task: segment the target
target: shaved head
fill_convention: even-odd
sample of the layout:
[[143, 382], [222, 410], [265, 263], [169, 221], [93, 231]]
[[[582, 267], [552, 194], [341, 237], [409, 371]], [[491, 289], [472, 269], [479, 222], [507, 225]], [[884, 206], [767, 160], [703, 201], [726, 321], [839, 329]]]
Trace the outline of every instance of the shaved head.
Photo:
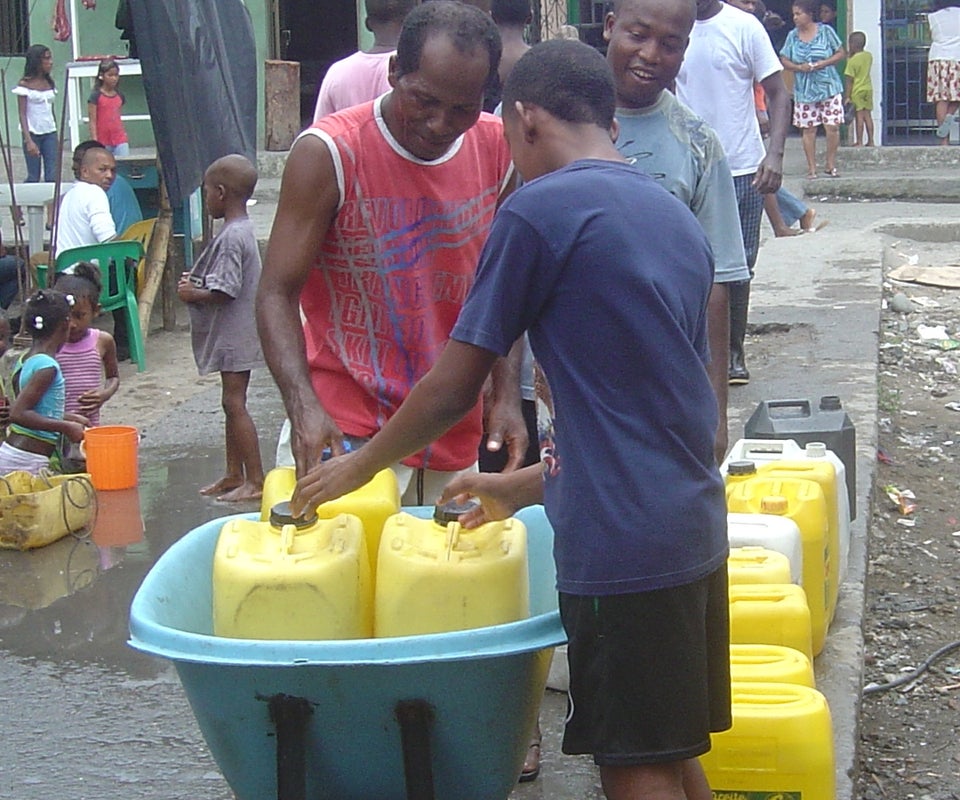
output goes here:
[[207, 171], [207, 176], [213, 184], [221, 184], [233, 194], [247, 199], [253, 194], [258, 178], [257, 169], [247, 158], [239, 154], [232, 154], [220, 158], [211, 164]]

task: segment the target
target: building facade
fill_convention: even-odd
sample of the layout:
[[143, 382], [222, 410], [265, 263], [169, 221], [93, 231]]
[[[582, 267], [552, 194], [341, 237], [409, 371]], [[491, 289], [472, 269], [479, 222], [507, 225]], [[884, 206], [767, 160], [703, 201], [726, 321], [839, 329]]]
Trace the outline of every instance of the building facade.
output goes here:
[[[868, 49], [874, 56], [875, 128], [881, 144], [933, 144], [933, 108], [925, 99], [926, 53], [930, 42], [925, 11], [929, 0], [837, 0], [837, 29], [845, 42], [849, 31], [864, 31]], [[67, 86], [66, 65], [80, 57], [125, 56], [127, 46], [114, 24], [118, 0], [85, 0], [57, 0], [0, 0], [0, 61], [7, 104], [3, 140], [20, 143], [15, 98], [8, 92], [22, 74], [24, 49], [34, 43], [48, 44], [53, 52], [57, 86]], [[300, 63], [300, 96], [290, 100], [299, 104], [301, 120], [309, 120], [318, 82], [331, 62], [371, 43], [363, 22], [363, 0], [244, 0], [253, 22], [259, 64], [269, 59], [291, 60]], [[603, 0], [540, 0], [533, 12], [542, 36], [547, 37], [564, 21], [579, 26], [582, 38], [601, 47], [600, 30], [608, 3]], [[128, 101], [124, 112], [132, 117], [127, 126], [133, 147], [151, 145], [152, 134], [140, 76], [121, 72], [121, 87]], [[258, 144], [264, 141], [264, 70], [258, 72]], [[85, 102], [90, 86], [90, 78], [70, 78], [83, 102], [78, 127], [85, 135]], [[52, 21], [65, 14], [71, 32], [65, 41], [55, 42]], [[767, 5], [790, 21], [790, 0], [767, 0]]]

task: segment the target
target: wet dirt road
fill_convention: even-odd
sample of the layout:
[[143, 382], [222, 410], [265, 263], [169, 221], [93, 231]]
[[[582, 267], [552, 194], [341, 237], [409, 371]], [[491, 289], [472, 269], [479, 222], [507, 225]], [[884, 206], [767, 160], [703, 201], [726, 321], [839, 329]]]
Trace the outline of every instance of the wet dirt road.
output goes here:
[[[183, 533], [203, 521], [239, 510], [199, 497], [196, 487], [215, 478], [222, 467], [222, 435], [218, 393], [204, 392], [145, 429], [140, 451], [140, 491], [102, 493], [98, 522], [91, 537], [80, 540], [71, 537], [31, 553], [0, 551], [0, 721], [5, 757], [0, 760], [0, 797], [24, 800], [58, 797], [74, 800], [136, 800], [140, 798], [191, 798], [195, 800], [228, 800], [232, 795], [207, 751], [171, 664], [134, 651], [126, 645], [129, 607], [133, 595], [150, 566]], [[264, 374], [251, 392], [261, 426], [265, 456], [269, 456], [280, 418], [275, 394]]]
[[[159, 556], [186, 532], [204, 521], [257, 507], [232, 507], [200, 497], [196, 488], [217, 478], [222, 467], [222, 431], [218, 389], [201, 393], [142, 429], [139, 491], [100, 493], [100, 511], [92, 536], [79, 540], [71, 537], [29, 554], [0, 550], [0, 720], [5, 758], [0, 758], [0, 800], [181, 800], [232, 800], [233, 795], [209, 753], [171, 663], [139, 653], [126, 645], [130, 602], [144, 576]], [[518, 786], [513, 800], [586, 800], [603, 797], [592, 761], [559, 754], [566, 695], [548, 691], [540, 714], [544, 737], [543, 774], [536, 782]], [[250, 407], [259, 427], [264, 464], [272, 464], [274, 445], [283, 414], [268, 375], [261, 373], [251, 382]]]

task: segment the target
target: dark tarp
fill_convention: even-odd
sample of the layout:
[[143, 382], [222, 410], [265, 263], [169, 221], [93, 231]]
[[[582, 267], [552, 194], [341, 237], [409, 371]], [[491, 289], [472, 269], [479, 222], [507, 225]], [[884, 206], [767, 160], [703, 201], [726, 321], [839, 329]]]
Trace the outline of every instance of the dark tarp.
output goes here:
[[171, 206], [177, 207], [201, 184], [204, 171], [218, 157], [239, 152], [256, 164], [257, 64], [253, 27], [247, 9], [240, 0], [129, 0], [148, 105]]

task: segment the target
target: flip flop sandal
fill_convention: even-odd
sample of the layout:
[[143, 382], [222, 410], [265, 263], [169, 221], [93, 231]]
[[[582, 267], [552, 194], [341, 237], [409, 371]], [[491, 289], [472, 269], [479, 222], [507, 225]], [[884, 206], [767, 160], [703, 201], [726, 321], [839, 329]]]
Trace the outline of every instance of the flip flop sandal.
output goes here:
[[840, 176], [840, 175], [836, 167], [833, 168], [827, 172], [827, 175], [832, 178], [836, 178]]
[[530, 743], [524, 765], [518, 780], [519, 783], [525, 783], [534, 781], [538, 776], [540, 772], [541, 766], [540, 758], [541, 754], [541, 738], [538, 734]]

